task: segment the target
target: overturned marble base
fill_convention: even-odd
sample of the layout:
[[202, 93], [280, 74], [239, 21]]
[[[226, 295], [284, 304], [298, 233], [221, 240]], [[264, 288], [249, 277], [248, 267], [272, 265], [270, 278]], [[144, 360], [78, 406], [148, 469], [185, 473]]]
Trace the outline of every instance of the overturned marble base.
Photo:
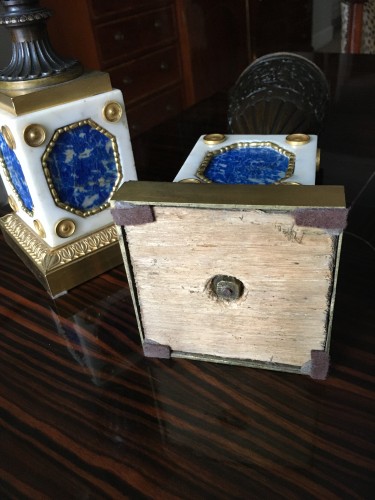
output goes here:
[[160, 358], [176, 357], [307, 374], [316, 379], [324, 379], [328, 373], [330, 339], [342, 234], [346, 224], [347, 212], [343, 188], [339, 186], [259, 185], [204, 183], [161, 183], [140, 181], [124, 183], [111, 201], [113, 218], [117, 226], [126, 271], [131, 289], [145, 356]]

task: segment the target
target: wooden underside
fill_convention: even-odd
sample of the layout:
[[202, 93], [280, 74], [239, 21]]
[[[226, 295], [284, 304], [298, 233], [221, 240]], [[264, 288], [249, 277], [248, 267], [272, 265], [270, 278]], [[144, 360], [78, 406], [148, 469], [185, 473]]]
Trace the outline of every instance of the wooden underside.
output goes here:
[[[173, 351], [301, 366], [310, 359], [311, 349], [325, 349], [327, 335], [327, 324], [334, 264], [336, 237], [329, 234], [323, 229], [297, 227], [290, 213], [266, 212], [258, 210], [222, 210], [159, 206], [153, 208], [156, 219], [154, 223], [126, 227], [126, 236], [135, 283], [144, 338], [170, 346]], [[234, 276], [244, 284], [244, 294], [234, 302], [223, 301], [213, 294], [210, 286], [212, 278], [219, 274]]]

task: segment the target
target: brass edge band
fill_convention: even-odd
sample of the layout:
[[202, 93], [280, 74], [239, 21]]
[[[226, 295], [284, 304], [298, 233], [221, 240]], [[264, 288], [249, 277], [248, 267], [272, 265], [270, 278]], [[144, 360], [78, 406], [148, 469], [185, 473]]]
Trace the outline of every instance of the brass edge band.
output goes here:
[[110, 203], [114, 208], [116, 203], [126, 202], [139, 205], [203, 207], [239, 208], [243, 207], [264, 209], [288, 209], [300, 207], [307, 208], [321, 207], [334, 208], [346, 208], [344, 189], [342, 186], [304, 185], [227, 185], [215, 183], [204, 183], [198, 184], [192, 183], [136, 181], [124, 182], [114, 194]]
[[0, 108], [11, 113], [16, 116], [63, 104], [113, 90], [108, 73], [97, 71], [90, 71], [83, 74], [72, 80], [64, 82], [55, 82], [60, 84], [51, 86], [44, 88], [40, 88], [17, 90], [12, 86], [12, 90], [3, 88], [3, 84], [0, 84]]
[[20, 90], [41, 89], [49, 86], [63, 83], [71, 80], [79, 76], [83, 73], [83, 69], [81, 65], [77, 62], [70, 70], [43, 78], [40, 78], [28, 80], [11, 81], [1, 80], [0, 83], [0, 91], [15, 90]]

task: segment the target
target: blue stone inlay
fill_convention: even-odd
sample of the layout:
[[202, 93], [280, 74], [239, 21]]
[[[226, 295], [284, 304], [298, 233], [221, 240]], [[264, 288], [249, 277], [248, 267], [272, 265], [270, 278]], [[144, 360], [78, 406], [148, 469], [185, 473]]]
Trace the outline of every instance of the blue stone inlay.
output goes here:
[[4, 165], [7, 171], [9, 176], [9, 180], [13, 186], [24, 207], [30, 212], [32, 212], [34, 208], [33, 202], [26, 182], [22, 168], [16, 155], [12, 149], [8, 146], [2, 134], [0, 134], [0, 149], [3, 159]]
[[204, 176], [216, 183], [233, 184], [272, 184], [283, 179], [286, 175], [289, 163], [289, 158], [283, 154], [270, 147], [262, 146], [240, 147], [219, 153], [213, 156], [204, 172]]
[[63, 132], [59, 135], [46, 159], [52, 183], [57, 193], [59, 201], [73, 208], [84, 212], [96, 209], [108, 201], [115, 186], [119, 175], [111, 139], [102, 132], [94, 128], [89, 124], [84, 124]]

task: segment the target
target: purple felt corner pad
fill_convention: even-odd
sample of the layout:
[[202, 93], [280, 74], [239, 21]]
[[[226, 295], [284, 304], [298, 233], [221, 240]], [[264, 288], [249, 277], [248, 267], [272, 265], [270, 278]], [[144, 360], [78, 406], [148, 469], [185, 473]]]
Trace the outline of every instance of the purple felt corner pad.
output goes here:
[[348, 209], [344, 208], [320, 208], [316, 209], [296, 209], [293, 213], [293, 215], [297, 226], [314, 227], [331, 230], [343, 231], [347, 225]]
[[325, 351], [317, 350], [311, 350], [311, 360], [305, 363], [301, 368], [301, 373], [306, 375], [310, 375], [311, 378], [315, 380], [325, 380], [327, 377], [329, 368], [330, 360], [329, 354]]
[[155, 221], [155, 217], [151, 206], [147, 205], [134, 205], [126, 203], [120, 202], [121, 203], [116, 203], [115, 208], [111, 209], [111, 213], [114, 221], [116, 225], [122, 226], [137, 225], [147, 224]]
[[311, 350], [311, 370], [310, 375], [312, 379], [319, 380], [325, 380], [327, 377], [329, 366], [330, 359], [329, 354], [325, 351], [315, 350]]
[[143, 343], [143, 352], [145, 357], [155, 358], [168, 359], [171, 357], [171, 348], [167, 345], [163, 345], [149, 339], [145, 339]]

